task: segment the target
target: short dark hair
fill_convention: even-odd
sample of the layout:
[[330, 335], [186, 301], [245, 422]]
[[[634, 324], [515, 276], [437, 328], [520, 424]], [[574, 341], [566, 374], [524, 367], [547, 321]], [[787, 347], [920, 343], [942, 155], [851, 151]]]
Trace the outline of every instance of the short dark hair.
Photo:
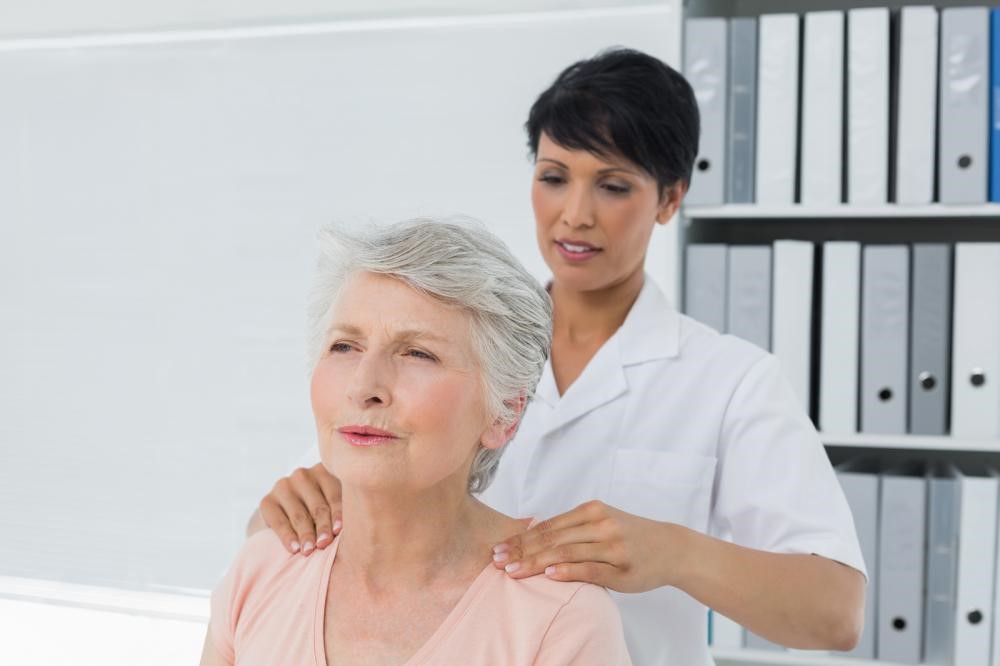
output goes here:
[[559, 145], [569, 149], [582, 149], [603, 157], [620, 156], [642, 168], [656, 179], [661, 190], [680, 181], [690, 184], [693, 165], [698, 153], [700, 122], [696, 99], [690, 85], [681, 74], [655, 57], [631, 49], [614, 48], [571, 65], [561, 72], [553, 84], [538, 97], [531, 109], [525, 126], [532, 158], [536, 156], [540, 137], [543, 132]]

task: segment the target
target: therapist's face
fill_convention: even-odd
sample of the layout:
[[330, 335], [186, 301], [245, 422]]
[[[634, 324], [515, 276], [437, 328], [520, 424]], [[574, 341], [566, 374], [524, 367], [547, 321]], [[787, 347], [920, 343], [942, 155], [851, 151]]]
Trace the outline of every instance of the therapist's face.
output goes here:
[[312, 374], [311, 395], [322, 460], [327, 469], [340, 479], [345, 488], [379, 492], [418, 492], [437, 487], [466, 489], [471, 463], [480, 441], [489, 446], [499, 446], [497, 426], [491, 426], [486, 411], [477, 356], [470, 340], [470, 315], [419, 292], [395, 278], [363, 272], [349, 280], [335, 305], [325, 351]]
[[594, 291], [621, 284], [641, 271], [654, 225], [667, 223], [677, 207], [670, 197], [661, 198], [658, 183], [651, 175], [623, 159], [599, 157], [587, 151], [565, 149], [543, 133], [539, 141], [532, 190], [532, 201], [536, 222], [537, 239], [544, 259], [559, 286], [578, 291]]

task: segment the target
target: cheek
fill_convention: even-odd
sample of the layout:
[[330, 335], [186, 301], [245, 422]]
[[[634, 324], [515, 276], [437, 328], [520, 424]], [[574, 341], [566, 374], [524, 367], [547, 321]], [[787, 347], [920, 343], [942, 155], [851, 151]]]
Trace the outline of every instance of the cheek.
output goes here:
[[545, 190], [536, 183], [532, 186], [531, 195], [532, 206], [539, 232], [548, 225], [552, 216], [558, 216], [558, 206], [557, 197], [551, 192]]
[[623, 203], [613, 214], [609, 215], [610, 221], [609, 227], [617, 240], [616, 246], [630, 257], [635, 254], [644, 252], [654, 224], [655, 211], [648, 211], [646, 206], [642, 206], [635, 203]]
[[336, 374], [330, 371], [325, 362], [321, 361], [314, 371], [310, 382], [310, 395], [312, 407], [317, 421], [322, 421], [330, 406], [335, 402], [335, 397], [339, 394], [335, 379]]
[[479, 435], [477, 428], [484, 419], [484, 411], [479, 387], [473, 382], [459, 381], [447, 381], [424, 386], [420, 396], [420, 407], [417, 411], [424, 427], [429, 431], [436, 431], [444, 437], [458, 441]]

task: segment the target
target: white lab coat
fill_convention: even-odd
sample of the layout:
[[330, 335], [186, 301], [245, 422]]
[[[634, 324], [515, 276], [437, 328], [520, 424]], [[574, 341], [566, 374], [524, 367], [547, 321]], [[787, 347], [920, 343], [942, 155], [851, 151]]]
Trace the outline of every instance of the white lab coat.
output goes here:
[[[546, 364], [536, 395], [501, 462], [495, 481], [481, 496], [485, 502], [510, 516], [548, 518], [595, 498], [622, 510], [656, 520], [674, 522], [757, 549], [786, 553], [815, 553], [865, 571], [851, 513], [815, 429], [783, 375], [775, 357], [740, 339], [721, 334], [677, 312], [648, 275], [641, 293], [620, 329], [606, 342], [563, 396], [559, 396], [550, 364]], [[676, 588], [663, 588], [641, 594], [613, 594], [621, 611], [631, 656], [635, 664], [696, 666], [712, 663], [707, 648], [706, 608]]]
[[[787, 553], [816, 553], [866, 573], [851, 514], [815, 429], [798, 402], [775, 357], [740, 339], [721, 334], [677, 312], [649, 277], [621, 328], [605, 343], [565, 394], [559, 397], [550, 363], [546, 365], [534, 398], [513, 441], [506, 448], [495, 479], [480, 499], [510, 516], [545, 518], [564, 512], [588, 500], [599, 499], [622, 510], [656, 520], [674, 522], [757, 549]], [[613, 594], [621, 612], [630, 654], [637, 665], [699, 666], [713, 663], [707, 649], [706, 608], [676, 588], [663, 588], [640, 594]], [[318, 450], [312, 453], [310, 465], [318, 461]]]

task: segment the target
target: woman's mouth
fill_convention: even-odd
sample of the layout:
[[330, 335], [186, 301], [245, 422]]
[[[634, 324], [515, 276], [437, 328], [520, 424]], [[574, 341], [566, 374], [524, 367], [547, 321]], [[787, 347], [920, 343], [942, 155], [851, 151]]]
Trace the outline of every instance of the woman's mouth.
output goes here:
[[560, 255], [569, 260], [575, 262], [581, 262], [589, 259], [601, 252], [601, 248], [596, 247], [584, 242], [569, 240], [559, 239], [554, 241]]
[[348, 443], [354, 446], [365, 447], [375, 446], [390, 443], [400, 438], [393, 433], [369, 426], [355, 425], [342, 427], [337, 429]]

